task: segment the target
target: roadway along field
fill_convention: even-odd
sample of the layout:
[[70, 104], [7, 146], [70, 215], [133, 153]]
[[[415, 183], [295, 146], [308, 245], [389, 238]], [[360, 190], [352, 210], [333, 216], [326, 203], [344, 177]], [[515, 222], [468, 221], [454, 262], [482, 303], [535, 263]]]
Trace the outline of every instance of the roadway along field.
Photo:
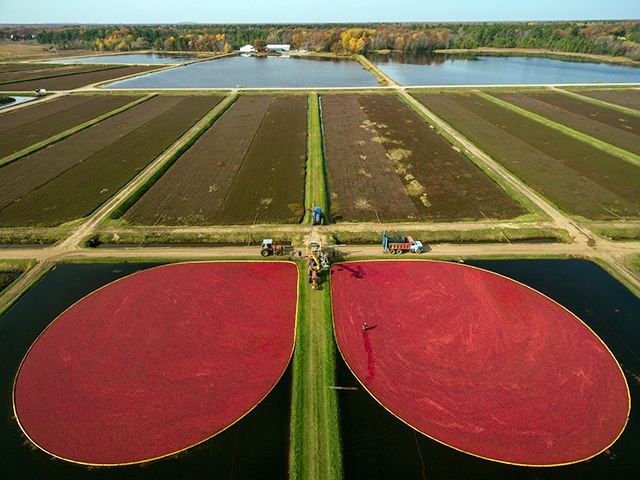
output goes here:
[[635, 165], [513, 111], [499, 105], [478, 94], [439, 93], [414, 95], [417, 99], [527, 184], [566, 212], [594, 220], [631, 219], [640, 218], [640, 168]]
[[485, 174], [394, 95], [374, 95], [340, 96], [322, 96], [323, 118], [333, 217], [339, 219], [361, 221], [385, 221], [418, 220], [449, 221], [514, 218], [526, 212], [508, 194], [490, 179]]
[[[101, 128], [106, 124], [101, 124], [33, 155], [19, 160], [0, 169], [0, 175], [5, 185], [11, 185], [10, 191], [0, 193], [0, 224], [9, 226], [42, 224], [55, 225], [87, 215], [116, 192], [173, 143], [200, 118], [220, 101], [220, 96], [206, 96], [176, 97], [168, 96], [155, 98], [109, 120], [118, 129], [118, 120], [130, 119], [119, 133]], [[105, 136], [98, 148], [91, 140]], [[65, 147], [74, 155], [63, 155]], [[137, 117], [138, 112], [144, 119]]]
[[38, 102], [20, 109], [4, 113], [0, 109], [0, 159], [46, 139], [125, 105], [139, 98], [135, 96], [91, 95], [68, 95], [43, 102]]

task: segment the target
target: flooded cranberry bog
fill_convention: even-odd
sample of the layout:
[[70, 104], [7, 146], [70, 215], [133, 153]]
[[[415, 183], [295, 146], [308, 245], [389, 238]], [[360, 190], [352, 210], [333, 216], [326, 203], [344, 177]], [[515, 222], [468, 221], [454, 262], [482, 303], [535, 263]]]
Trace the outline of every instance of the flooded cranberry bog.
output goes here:
[[0, 226], [58, 225], [87, 215], [113, 195], [181, 136], [222, 99], [218, 96], [157, 96], [70, 137], [0, 168], [0, 181], [5, 187], [0, 194]]
[[421, 220], [448, 221], [514, 218], [526, 212], [504, 190], [485, 175], [483, 171], [450, 144], [396, 96], [370, 94], [366, 95], [325, 95], [321, 97], [322, 115], [332, 214], [335, 219], [354, 221], [417, 221]]
[[593, 220], [640, 219], [640, 168], [634, 164], [495, 103], [481, 94], [469, 93], [415, 94], [417, 99], [527, 184], [567, 213]]
[[[640, 301], [600, 268], [586, 261], [574, 260], [537, 260], [533, 261], [475, 261], [470, 264], [514, 279], [536, 289], [570, 310], [588, 325], [608, 347], [619, 363], [629, 385], [632, 404], [630, 419], [620, 438], [604, 452], [587, 461], [570, 465], [540, 468], [517, 466], [485, 460], [449, 447], [417, 432], [388, 412], [367, 393], [342, 361], [338, 361], [338, 385], [355, 389], [339, 391], [344, 478], [456, 478], [474, 476], [493, 478], [631, 478], [640, 466], [636, 447], [640, 439], [640, 422], [636, 414], [640, 371], [639, 351], [640, 329], [637, 324]], [[157, 266], [157, 264], [110, 264], [61, 265], [49, 273], [0, 318], [0, 344], [4, 359], [0, 374], [3, 390], [2, 403], [7, 421], [0, 425], [3, 448], [0, 454], [0, 473], [38, 478], [182, 478], [186, 475], [210, 475], [238, 478], [254, 478], [258, 470], [263, 478], [286, 478], [288, 474], [290, 387], [289, 370], [267, 397], [245, 417], [226, 430], [201, 444], [176, 455], [144, 464], [90, 469], [84, 466], [53, 458], [37, 448], [30, 448], [13, 416], [12, 393], [17, 370], [28, 350], [51, 321], [85, 296], [116, 279]], [[420, 291], [422, 283], [403, 282], [398, 280], [406, 290]], [[376, 315], [370, 311], [370, 325], [375, 325]]]
[[[636, 454], [640, 433], [640, 424], [637, 413], [640, 386], [638, 382], [640, 333], [637, 321], [640, 302], [633, 294], [594, 264], [579, 260], [536, 260], [532, 261], [473, 261], [467, 263], [508, 277], [536, 289], [577, 315], [607, 346], [619, 363], [628, 383], [632, 405], [630, 418], [622, 434], [612, 446], [590, 460], [562, 466], [536, 467], [521, 466], [486, 460], [447, 446], [415, 431], [383, 407], [366, 391], [343, 361], [338, 361], [338, 384], [349, 389], [339, 390], [339, 395], [344, 472], [345, 478], [505, 478], [557, 479], [562, 478], [632, 478], [640, 467]], [[377, 327], [367, 331], [371, 336], [382, 333], [385, 322], [400, 323], [407, 321], [406, 315], [381, 315], [366, 308], [362, 311], [368, 318], [368, 325]], [[403, 278], [394, 279], [406, 292], [405, 301], [410, 302], [421, 289], [422, 282], [403, 282]], [[366, 282], [368, 271], [353, 269], [354, 282]], [[476, 393], [472, 391], [460, 402], [472, 401]], [[357, 335], [363, 337], [363, 331], [358, 324]], [[416, 315], [425, 315], [425, 311], [417, 311]], [[397, 382], [393, 382], [391, 389], [396, 389]], [[537, 407], [544, 408], [549, 405], [544, 404]], [[373, 339], [370, 346], [375, 348]]]
[[299, 223], [305, 213], [304, 200], [307, 131], [307, 96], [241, 96], [201, 137], [133, 206], [123, 217], [133, 224], [151, 225], [190, 225], [280, 223]]
[[[245, 416], [214, 437], [182, 452], [149, 463], [87, 470], [86, 466], [54, 458], [40, 449], [25, 448], [24, 439], [16, 422], [3, 422], [0, 431], [3, 441], [3, 448], [0, 454], [0, 473], [3, 478], [7, 476], [25, 476], [33, 478], [85, 478], [90, 475], [106, 478], [184, 478], [184, 475], [207, 476], [214, 472], [216, 476], [239, 478], [255, 478], [255, 472], [260, 471], [265, 478], [286, 478], [288, 470], [288, 443], [291, 375], [288, 369], [263, 401]], [[125, 264], [61, 265], [49, 273], [20, 300], [2, 316], [0, 340], [3, 352], [3, 364], [0, 373], [3, 389], [2, 405], [7, 418], [13, 418], [10, 395], [16, 372], [31, 345], [45, 340], [49, 329], [45, 330], [48, 325], [67, 310], [59, 320], [72, 313], [86, 301], [92, 301], [92, 295], [79, 302], [82, 298], [106, 285], [111, 284], [96, 293], [108, 292], [110, 288], [118, 288], [118, 283], [110, 283], [137, 272], [146, 275], [151, 274], [156, 264]], [[215, 273], [209, 284], [203, 283], [199, 288], [205, 295], [199, 297], [204, 301], [210, 288], [215, 286], [220, 295], [217, 303], [221, 305], [230, 300], [233, 312], [218, 319], [221, 323], [210, 332], [220, 334], [219, 340], [242, 334], [243, 326], [233, 322], [223, 327], [224, 322], [232, 320], [242, 311], [251, 316], [281, 316], [285, 311], [275, 305], [282, 302], [287, 303], [289, 326], [283, 330], [289, 338], [285, 345], [284, 366], [286, 366], [292, 348], [297, 281], [295, 265], [264, 263], [260, 265], [279, 265], [287, 270], [290, 278], [281, 285], [287, 294], [277, 298], [258, 291], [269, 287], [270, 282], [261, 281], [261, 276], [267, 273], [263, 267], [257, 267], [262, 273], [255, 271], [255, 265], [240, 269], [252, 277], [248, 281], [260, 284], [251, 290], [262, 299], [254, 302], [255, 308], [263, 307], [260, 313], [249, 307], [240, 309], [233, 307], [229, 289], [219, 282], [230, 285], [230, 276], [223, 278]], [[258, 353], [255, 360], [265, 355], [270, 356], [268, 350], [273, 348], [270, 341], [267, 350], [260, 347], [271, 334], [263, 331], [276, 327], [272, 325], [254, 331], [263, 339], [245, 345], [244, 351]], [[102, 334], [115, 339], [119, 335], [111, 335], [119, 328], [111, 321], [98, 321], [99, 325], [90, 326], [92, 320], [85, 324], [95, 334], [86, 338], [97, 340]], [[132, 357], [130, 363], [122, 364], [100, 381], [103, 382], [119, 381], [128, 369], [131, 375], [145, 374], [136, 368], [137, 361]], [[122, 324], [120, 339], [108, 354], [116, 359], [126, 343], [142, 340], [138, 335], [128, 336], [125, 331], [128, 327]], [[66, 389], [83, 370], [93, 364], [83, 361], [74, 368], [58, 371], [62, 376], [72, 374], [64, 383]], [[169, 371], [158, 376], [177, 381], [176, 372], [185, 365], [184, 358], [175, 358]], [[196, 423], [207, 423], [198, 411], [199, 406], [194, 406], [177, 417], [178, 422], [190, 417], [198, 419]], [[137, 432], [132, 434], [134, 438], [122, 437], [119, 442], [154, 442], [154, 437]], [[192, 379], [202, 379], [208, 368], [205, 363], [195, 362]], [[172, 287], [171, 279], [164, 278], [157, 287], [175, 291], [167, 297], [186, 294]], [[251, 376], [262, 368], [262, 363], [254, 369], [244, 369], [245, 362], [237, 362], [229, 367], [244, 370], [243, 375]], [[234, 395], [230, 393], [223, 403], [237, 404], [250, 398], [243, 395]], [[171, 434], [166, 436], [175, 439], [176, 434], [185, 434], [184, 426], [178, 429], [175, 423], [167, 422]], [[185, 348], [184, 343], [194, 341], [186, 338], [180, 339], [173, 335], [160, 335], [171, 341], [174, 336], [177, 347]], [[160, 266], [171, 277], [178, 281], [181, 273], [168, 270], [180, 265]], [[92, 384], [81, 382], [76, 385], [86, 394]], [[193, 359], [205, 350], [195, 348], [187, 356]], [[188, 398], [174, 397], [176, 407], [181, 407]], [[82, 358], [81, 351], [86, 343], [80, 342], [74, 358]], [[128, 402], [131, 398], [124, 390], [117, 398]], [[202, 275], [195, 276], [187, 273], [185, 281], [202, 279]], [[91, 403], [85, 403], [86, 407], [97, 408], [96, 399]], [[252, 318], [241, 322], [252, 324], [259, 320]], [[146, 331], [143, 337], [149, 339], [155, 336]], [[101, 453], [107, 445], [95, 445]], [[35, 407], [26, 400], [23, 408]], [[189, 314], [175, 318], [185, 320], [189, 319]], [[109, 420], [106, 431], [112, 430], [113, 426]], [[163, 416], [157, 419], [162, 423], [169, 419]], [[153, 401], [148, 405], [155, 408], [159, 402]], [[194, 329], [184, 329], [185, 334], [193, 333]], [[213, 313], [218, 307], [207, 306]], [[199, 428], [199, 435], [209, 436]], [[57, 440], [65, 444], [64, 435]], [[185, 378], [176, 384], [184, 386]], [[238, 264], [231, 263], [232, 268], [238, 268]], [[135, 275], [122, 281], [136, 279]], [[112, 437], [111, 442], [116, 442], [117, 435]], [[265, 307], [265, 302], [271, 305], [271, 309]], [[143, 341], [139, 354], [144, 351]], [[237, 297], [235, 289], [231, 297]], [[54, 348], [50, 353], [57, 355]], [[171, 351], [163, 348], [163, 353]], [[34, 346], [31, 351], [37, 354]], [[281, 361], [279, 369], [284, 368]], [[83, 424], [79, 420], [76, 425]], [[94, 432], [89, 435], [101, 434]], [[198, 314], [198, 308], [193, 313]]]

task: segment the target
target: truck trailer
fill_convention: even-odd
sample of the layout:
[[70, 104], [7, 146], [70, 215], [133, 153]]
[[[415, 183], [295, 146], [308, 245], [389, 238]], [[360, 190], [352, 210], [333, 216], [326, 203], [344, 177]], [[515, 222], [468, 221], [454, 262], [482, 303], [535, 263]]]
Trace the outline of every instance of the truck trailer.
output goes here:
[[419, 254], [423, 252], [423, 244], [419, 241], [414, 239], [410, 236], [405, 236], [401, 234], [393, 233], [383, 233], [382, 242], [383, 251], [392, 254], [401, 254], [406, 251]]

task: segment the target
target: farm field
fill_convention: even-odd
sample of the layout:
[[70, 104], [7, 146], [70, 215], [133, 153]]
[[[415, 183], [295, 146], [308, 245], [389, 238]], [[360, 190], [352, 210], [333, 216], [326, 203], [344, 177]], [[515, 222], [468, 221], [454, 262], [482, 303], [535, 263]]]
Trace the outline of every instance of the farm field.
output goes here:
[[66, 65], [62, 66], [52, 65], [48, 65], [40, 68], [32, 69], [33, 68], [10, 70], [0, 71], [0, 84], [7, 83], [58, 76], [70, 75], [79, 73], [83, 73], [106, 70], [113, 67], [82, 65]]
[[569, 136], [499, 105], [477, 94], [457, 93], [414, 94], [422, 103], [526, 183], [567, 213], [594, 220], [640, 219], [640, 167]]
[[188, 130], [193, 124], [210, 110], [221, 100], [221, 96], [158, 96], [99, 124], [40, 151], [0, 168], [1, 184], [10, 186], [0, 193], [0, 225], [10, 226], [31, 225], [57, 225], [87, 215], [110, 197]]
[[[36, 89], [44, 89], [52, 91], [61, 90], [70, 90], [93, 84], [107, 81], [126, 76], [147, 72], [159, 68], [156, 66], [118, 66], [105, 68], [97, 67], [84, 67], [86, 73], [80, 72], [59, 76], [54, 76], [38, 78], [36, 72], [31, 71], [28, 78], [33, 78], [32, 80], [20, 81], [13, 81], [9, 83], [0, 84], [0, 91], [9, 91], [13, 92], [32, 91]], [[50, 75], [56, 75], [52, 71]], [[56, 67], [55, 71], [61, 67]]]
[[632, 115], [613, 108], [604, 107], [563, 94], [554, 92], [525, 92], [521, 93], [491, 93], [496, 97], [563, 125], [636, 154], [640, 154], [640, 115]]
[[370, 95], [327, 95], [321, 97], [332, 214], [334, 219], [357, 221], [415, 221], [420, 220], [447, 221], [514, 218], [526, 212], [477, 167], [394, 95]]
[[637, 89], [613, 90], [585, 90], [581, 89], [576, 91], [576, 93], [595, 99], [615, 104], [621, 106], [638, 110], [640, 110], [640, 93]]
[[123, 217], [130, 222], [140, 224], [188, 225], [271, 223], [298, 223], [304, 214], [304, 177], [305, 171], [307, 96], [244, 96], [239, 98], [189, 150], [179, 158], [176, 162]]
[[138, 96], [75, 95], [68, 95], [40, 103], [36, 103], [12, 112], [0, 113], [0, 159], [46, 139], [125, 105], [141, 97]]

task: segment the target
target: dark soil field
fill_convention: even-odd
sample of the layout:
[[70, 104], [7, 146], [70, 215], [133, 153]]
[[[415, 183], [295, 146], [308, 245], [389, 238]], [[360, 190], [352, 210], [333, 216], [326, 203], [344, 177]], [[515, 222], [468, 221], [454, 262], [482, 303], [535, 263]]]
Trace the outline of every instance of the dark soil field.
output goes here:
[[585, 460], [607, 450], [618, 438], [626, 426], [630, 407], [629, 389], [620, 366], [607, 347], [586, 325], [565, 308], [526, 286], [496, 274], [465, 265], [448, 262], [418, 261], [376, 261], [333, 265], [331, 282], [336, 339], [345, 361], [364, 387], [387, 409], [414, 428], [445, 444], [480, 457], [518, 465], [561, 465]]
[[219, 223], [234, 224], [273, 223], [296, 223], [301, 221], [305, 212], [304, 197], [307, 134], [308, 96], [272, 97], [271, 104], [254, 138], [227, 196], [222, 205], [217, 217]]
[[0, 168], [0, 181], [4, 187], [0, 191], [0, 208], [5, 207], [86, 159], [91, 157], [142, 126], [174, 106], [180, 101], [180, 97], [156, 97], [105, 121], [48, 147]]
[[216, 224], [293, 223], [300, 222], [304, 214], [304, 192], [306, 149], [307, 96], [284, 96], [280, 97], [243, 97], [223, 115], [199, 141], [168, 171], [166, 180], [162, 178], [124, 217], [136, 223], [183, 224]]
[[568, 213], [594, 220], [605, 220], [640, 217], [640, 168], [628, 162], [566, 135], [556, 130], [500, 106], [478, 95], [470, 94], [439, 94], [416, 94], [420, 101], [530, 186]]
[[291, 262], [212, 262], [168, 265], [140, 272], [99, 289], [67, 310], [48, 327], [28, 352], [17, 376], [14, 398], [18, 421], [33, 441], [50, 454], [76, 462], [110, 465], [147, 461], [176, 453], [206, 440], [232, 425], [254, 408], [274, 387], [286, 370], [294, 348], [297, 295], [297, 267]]
[[[119, 66], [86, 73], [77, 73], [68, 75], [51, 77], [18, 82], [7, 83], [0, 85], [0, 91], [10, 91], [15, 92], [32, 91], [36, 89], [44, 89], [52, 91], [61, 90], [70, 90], [97, 83], [104, 82], [131, 75], [148, 72], [160, 68], [157, 66]], [[94, 66], [91, 70], [95, 70]]]
[[334, 217], [350, 220], [423, 220], [450, 221], [491, 218], [502, 219], [515, 217], [525, 212], [502, 189], [394, 95], [361, 95], [357, 96], [328, 96], [322, 98], [325, 139]]
[[[4, 176], [3, 184], [11, 185], [11, 192], [1, 192], [0, 225], [12, 226], [23, 225], [56, 225], [87, 215], [115, 193], [189, 129], [193, 124], [215, 106], [222, 98], [217, 96], [167, 97], [155, 98], [61, 142], [0, 169], [0, 177]], [[105, 126], [122, 126], [117, 120], [127, 120], [123, 129], [118, 132], [109, 131]], [[60, 155], [65, 149], [73, 155]], [[100, 141], [101, 134], [108, 138]], [[97, 149], [95, 142], [102, 142]], [[56, 159], [55, 165], [51, 165], [52, 159]], [[5, 183], [6, 178], [14, 181]]]
[[[23, 71], [32, 70], [38, 70], [55, 67], [53, 64], [49, 64], [27, 63], [10, 63], [6, 64], [0, 64], [0, 74], [6, 74], [4, 73]], [[62, 65], [55, 65], [58, 66], [64, 66]]]
[[0, 71], [0, 83], [7, 83], [51, 77], [75, 74], [88, 72], [108, 70], [114, 68], [113, 66], [76, 65], [71, 65], [55, 66], [49, 65], [38, 69], [26, 69], [14, 71]]
[[629, 90], [581, 90], [576, 93], [599, 100], [629, 108], [640, 110], [640, 91], [628, 89]]
[[271, 98], [267, 96], [245, 96], [239, 98], [192, 147], [179, 158], [176, 162], [132, 207], [123, 217], [127, 220], [136, 224], [202, 225], [215, 223], [218, 214], [225, 200], [256, 134], [271, 103]]
[[4, 157], [99, 116], [123, 106], [139, 98], [134, 96], [79, 96], [66, 96], [41, 103], [37, 103], [17, 110], [0, 115], [0, 158]]
[[568, 127], [593, 137], [640, 155], [640, 116], [630, 115], [614, 109], [601, 106], [559, 93], [551, 92], [529, 93], [495, 93], [494, 96]]

